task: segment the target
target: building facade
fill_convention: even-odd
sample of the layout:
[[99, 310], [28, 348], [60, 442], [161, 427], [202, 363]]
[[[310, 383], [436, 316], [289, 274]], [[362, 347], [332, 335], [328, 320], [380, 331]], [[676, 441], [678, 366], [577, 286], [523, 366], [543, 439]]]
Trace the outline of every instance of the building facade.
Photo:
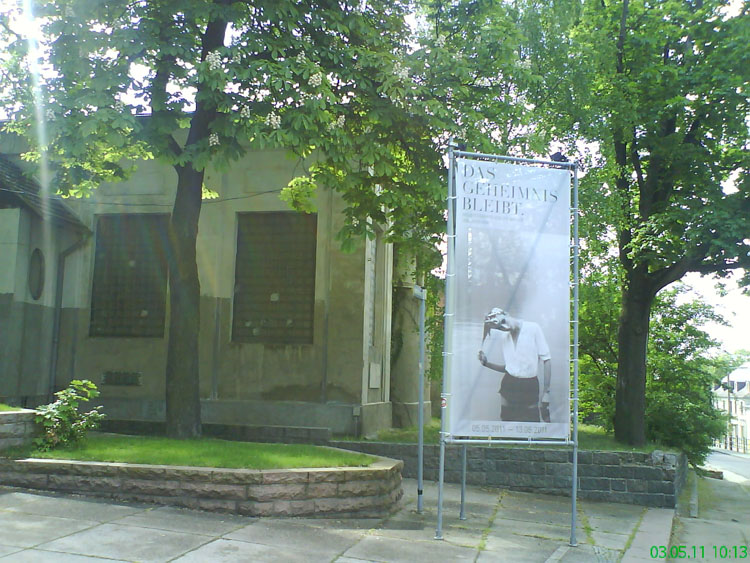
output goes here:
[[750, 452], [749, 434], [750, 424], [750, 364], [741, 367], [722, 379], [721, 384], [716, 387], [713, 392], [715, 406], [727, 414], [728, 418], [727, 432], [724, 438], [715, 446], [744, 453]]
[[[335, 434], [367, 435], [392, 425], [394, 401], [399, 412], [415, 410], [417, 365], [406, 365], [398, 371], [403, 381], [391, 382], [391, 347], [393, 248], [382, 236], [363, 241], [354, 252], [343, 253], [335, 236], [342, 225], [343, 199], [331, 189], [319, 188], [316, 214], [292, 212], [279, 198], [279, 192], [298, 172], [299, 163], [287, 159], [283, 151], [252, 151], [225, 172], [206, 170], [205, 186], [220, 196], [203, 201], [196, 249], [201, 289], [199, 351], [203, 423], [328, 428]], [[71, 212], [72, 221], [46, 221], [22, 203], [7, 202], [0, 212], [1, 310], [8, 333], [19, 342], [9, 355], [2, 354], [0, 400], [34, 406], [73, 379], [90, 379], [99, 386], [104, 410], [110, 419], [154, 422], [164, 420], [165, 373], [169, 312], [166, 229], [174, 198], [176, 175], [173, 168], [146, 160], [126, 182], [102, 185], [87, 199], [60, 202]], [[35, 250], [48, 256], [42, 292], [34, 299], [25, 279]], [[9, 162], [19, 150], [6, 140], [3, 150]], [[56, 231], [43, 244], [50, 223]], [[402, 397], [391, 397], [391, 388], [402, 390]]]

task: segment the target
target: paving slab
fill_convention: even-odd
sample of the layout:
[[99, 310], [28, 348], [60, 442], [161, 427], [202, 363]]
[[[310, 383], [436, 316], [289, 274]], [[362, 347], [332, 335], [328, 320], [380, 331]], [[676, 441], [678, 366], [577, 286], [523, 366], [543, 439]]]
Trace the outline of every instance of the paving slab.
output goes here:
[[750, 480], [734, 481], [703, 478], [702, 483], [707, 491], [701, 495], [698, 510], [698, 517], [702, 519], [724, 521], [748, 521], [748, 506], [750, 506]]
[[682, 546], [686, 554], [694, 561], [713, 561], [744, 560], [750, 558], [750, 480], [741, 479], [731, 480], [701, 479], [697, 518], [676, 517], [670, 549], [678, 549]]
[[247, 525], [255, 519], [224, 514], [208, 513], [171, 507], [158, 507], [145, 510], [141, 510], [133, 514], [125, 516], [113, 522], [119, 525], [136, 526], [142, 527], [212, 536], [222, 535]]
[[0, 487], [0, 510], [17, 507], [32, 502], [37, 502], [40, 498], [44, 498], [43, 495], [30, 493], [14, 491]]
[[559, 540], [543, 539], [537, 537], [523, 536], [512, 533], [501, 534], [491, 534], [486, 538], [485, 550], [480, 553], [477, 559], [477, 563], [503, 562], [524, 563], [544, 563], [552, 556], [563, 543]]
[[610, 549], [619, 550], [621, 551], [625, 549], [629, 537], [629, 532], [620, 534], [621, 533], [616, 533], [604, 532], [596, 530], [592, 530], [590, 533], [595, 545]]
[[500, 507], [497, 513], [497, 517], [510, 520], [516, 520], [524, 522], [537, 522], [559, 526], [566, 526], [569, 528], [571, 524], [571, 514], [569, 510], [567, 513], [561, 512], [554, 512], [541, 509], [535, 506], [531, 506], [526, 509], [520, 508], [507, 508], [503, 502]]
[[323, 558], [304, 550], [305, 545], [297, 545], [298, 549], [292, 546], [281, 547], [228, 539], [217, 539], [171, 561], [183, 563], [229, 563], [248, 562], [271, 563], [308, 563], [312, 561], [331, 561], [330, 557]]
[[[435, 541], [436, 527], [434, 521], [422, 523], [408, 522], [387, 522], [380, 528], [371, 531], [368, 535], [412, 541]], [[483, 529], [477, 528], [463, 527], [459, 524], [443, 526], [443, 540], [451, 544], [465, 547], [478, 548], [483, 538]]]
[[611, 550], [603, 547], [580, 544], [576, 547], [564, 546], [559, 549], [562, 550], [561, 557], [557, 560], [546, 560], [550, 563], [555, 563], [555, 561], [560, 561], [560, 563], [617, 563], [622, 553], [618, 550]]
[[0, 545], [0, 558], [18, 552], [22, 549], [16, 546], [10, 546]]
[[14, 512], [22, 512], [30, 514], [52, 516], [63, 516], [67, 518], [89, 520], [87, 521], [105, 522], [115, 520], [125, 516], [143, 511], [141, 507], [125, 504], [91, 499], [61, 498], [46, 496], [40, 496], [36, 501], [22, 502], [15, 506], [9, 506], [6, 510]]
[[73, 554], [46, 551], [37, 549], [26, 549], [26, 550], [16, 553], [6, 558], [7, 561], [15, 563], [89, 563], [93, 562], [100, 563], [106, 561], [110, 563], [128, 563], [127, 561], [108, 558], [93, 557]]
[[347, 519], [331, 518], [295, 518], [294, 522], [317, 528], [321, 528], [343, 530], [358, 530], [365, 531], [375, 529], [381, 526], [385, 519], [383, 518], [351, 518]]
[[88, 529], [97, 524], [97, 522], [10, 512], [0, 512], [0, 544], [5, 546], [30, 547], [77, 532]]
[[[385, 521], [381, 527], [386, 528], [391, 528], [400, 524], [416, 526], [418, 524], [423, 524], [425, 528], [435, 530], [437, 523], [437, 515], [436, 511], [430, 510], [425, 510], [421, 515], [414, 510], [405, 509]], [[443, 514], [443, 529], [457, 527], [461, 529], [474, 529], [483, 530], [487, 528], [492, 519], [493, 514], [479, 514], [467, 513], [464, 520], [460, 519], [458, 510], [449, 512]]]
[[639, 518], [644, 511], [645, 507], [641, 505], [625, 504], [611, 503], [604, 501], [579, 501], [577, 504], [578, 509], [592, 515], [604, 518]]
[[591, 528], [599, 532], [608, 533], [618, 533], [630, 535], [635, 527], [637, 525], [646, 509], [642, 507], [638, 515], [632, 518], [627, 518], [607, 516], [600, 516], [592, 515], [584, 511], [586, 521]]
[[161, 562], [170, 560], [196, 548], [211, 539], [206, 536], [131, 526], [104, 523], [90, 529], [68, 535], [63, 538], [37, 546], [45, 550], [99, 557], [148, 562]]
[[675, 525], [675, 532], [671, 546], [685, 546], [685, 550], [690, 553], [691, 559], [694, 553], [698, 562], [702, 559], [707, 561], [726, 560], [738, 560], [750, 558], [750, 507], [748, 513], [748, 521], [742, 523], [714, 520], [681, 518]]
[[[570, 511], [572, 501], [570, 497], [547, 495], [536, 493], [532, 493], [520, 491], [503, 491], [503, 504], [523, 506], [531, 504], [538, 506], [544, 506], [551, 509], [555, 509], [565, 511]], [[582, 504], [579, 499], [578, 504]]]
[[[546, 539], [560, 541], [569, 541], [570, 537], [570, 526], [554, 525], [535, 522], [528, 522], [510, 519], [506, 519], [499, 516], [493, 521], [489, 534], [505, 537], [510, 534], [535, 538]], [[585, 531], [580, 523], [576, 529], [576, 535], [579, 541], [585, 540]]]
[[477, 550], [472, 548], [456, 546], [444, 541], [433, 540], [412, 541], [380, 536], [369, 535], [362, 538], [358, 543], [341, 555], [356, 559], [363, 559], [371, 561], [394, 563], [412, 563], [416, 561], [475, 561]]
[[571, 514], [571, 500], [565, 497], [555, 498], [537, 495], [510, 492], [503, 496], [501, 504], [503, 507], [523, 509], [532, 506], [537, 510], [542, 510], [550, 512]]
[[[500, 497], [508, 492], [503, 490], [485, 487], [467, 486], [466, 497], [466, 502], [476, 502], [484, 504], [490, 503], [495, 504]], [[436, 482], [425, 481], [423, 485], [423, 499], [425, 507], [433, 506], [437, 506], [438, 487]], [[461, 492], [461, 488], [459, 484], [451, 483], [445, 483], [443, 489], [443, 506], [445, 507], [447, 503], [456, 503], [460, 502]], [[402, 486], [404, 493], [404, 499], [407, 503], [416, 505], [417, 492], [416, 479], [404, 479]]]
[[651, 548], [655, 545], [668, 545], [673, 523], [675, 513], [674, 509], [669, 509], [649, 508], [644, 515], [629, 548], [625, 553], [622, 560], [623, 563], [637, 563], [643, 561], [655, 561], [651, 554]]
[[358, 531], [325, 529], [296, 522], [292, 519], [262, 519], [224, 535], [225, 539], [241, 541], [265, 545], [278, 549], [283, 549], [289, 546], [295, 546], [303, 548], [310, 558], [320, 560], [340, 555], [355, 544], [363, 534]]

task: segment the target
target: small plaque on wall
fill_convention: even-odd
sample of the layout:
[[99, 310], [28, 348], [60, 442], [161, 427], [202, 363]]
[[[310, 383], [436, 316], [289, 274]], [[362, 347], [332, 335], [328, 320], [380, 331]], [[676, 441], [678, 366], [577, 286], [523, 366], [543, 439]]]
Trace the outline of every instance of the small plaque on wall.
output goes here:
[[137, 372], [113, 371], [103, 372], [101, 384], [111, 386], [141, 386], [141, 373]]
[[382, 371], [381, 364], [376, 362], [370, 362], [369, 373], [369, 389], [379, 389], [381, 386], [381, 379]]

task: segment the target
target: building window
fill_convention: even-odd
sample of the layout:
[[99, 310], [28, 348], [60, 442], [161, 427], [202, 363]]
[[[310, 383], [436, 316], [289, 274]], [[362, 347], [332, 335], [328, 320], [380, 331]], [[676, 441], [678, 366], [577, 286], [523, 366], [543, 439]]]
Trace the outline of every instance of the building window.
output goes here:
[[103, 215], [98, 218], [96, 232], [95, 259], [91, 307], [90, 335], [105, 337], [163, 337], [166, 307], [168, 228], [168, 216], [160, 214], [127, 214], [123, 215]]
[[42, 252], [39, 248], [35, 248], [30, 257], [28, 275], [28, 286], [32, 299], [39, 300], [43, 291], [45, 279], [45, 270], [44, 257]]
[[233, 315], [232, 340], [240, 342], [275, 344], [311, 344], [313, 340], [313, 317], [314, 313], [317, 216], [313, 214], [302, 214], [294, 212], [269, 212], [265, 213], [243, 213], [238, 215], [238, 228]]

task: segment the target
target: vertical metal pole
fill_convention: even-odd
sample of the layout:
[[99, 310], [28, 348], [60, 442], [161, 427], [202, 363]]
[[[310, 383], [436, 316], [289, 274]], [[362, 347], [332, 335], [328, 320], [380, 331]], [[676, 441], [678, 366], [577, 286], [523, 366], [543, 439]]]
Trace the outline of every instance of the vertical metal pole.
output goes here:
[[467, 445], [463, 443], [462, 448], [462, 469], [461, 492], [461, 498], [460, 511], [459, 520], [466, 520], [465, 511], [466, 485], [467, 459]]
[[571, 532], [569, 545], [573, 547], [577, 546], [576, 534], [577, 516], [577, 484], [578, 462], [578, 400], [578, 380], [579, 310], [579, 230], [578, 187], [578, 167], [577, 162], [573, 170], [574, 175], [573, 198], [573, 296], [573, 405], [573, 460], [571, 501]]
[[452, 336], [454, 305], [455, 247], [455, 217], [454, 213], [455, 201], [454, 172], [455, 160], [453, 139], [449, 142], [448, 163], [447, 230], [447, 251], [444, 328], [444, 353], [443, 376], [441, 399], [440, 463], [439, 468], [437, 525], [435, 539], [443, 539], [442, 532], [442, 512], [443, 487], [445, 464], [445, 445], [447, 421], [447, 403], [450, 397], [449, 384], [452, 355]]
[[414, 287], [414, 295], [420, 300], [419, 315], [419, 335], [420, 339], [419, 350], [419, 377], [418, 382], [419, 386], [418, 395], [418, 439], [417, 496], [417, 511], [419, 514], [423, 513], [423, 460], [424, 438], [424, 372], [425, 350], [425, 305], [426, 293], [424, 288]]
[[440, 446], [439, 465], [438, 496], [437, 523], [435, 535], [436, 540], [443, 540], [442, 529], [442, 523], [443, 511], [442, 507], [443, 495], [444, 468], [445, 464], [445, 441], [441, 435]]

